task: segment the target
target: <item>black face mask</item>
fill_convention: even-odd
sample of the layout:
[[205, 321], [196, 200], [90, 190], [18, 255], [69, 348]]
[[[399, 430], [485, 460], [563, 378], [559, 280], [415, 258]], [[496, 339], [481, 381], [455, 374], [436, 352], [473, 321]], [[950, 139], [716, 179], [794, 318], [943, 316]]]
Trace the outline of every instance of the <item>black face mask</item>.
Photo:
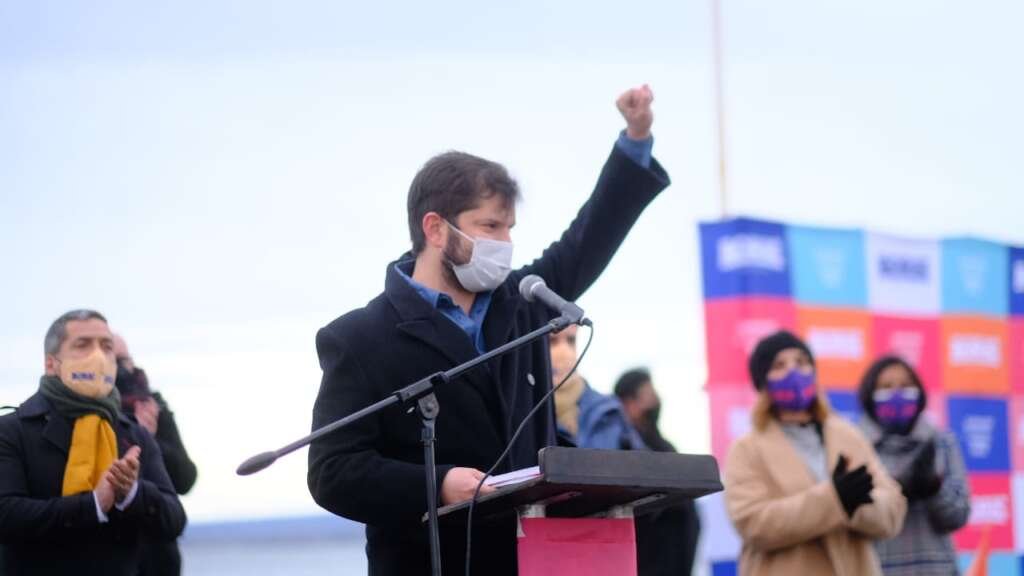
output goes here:
[[641, 418], [646, 425], [653, 429], [657, 428], [658, 421], [660, 414], [661, 405], [659, 403], [648, 409], [642, 413]]
[[122, 407], [127, 410], [133, 410], [135, 402], [148, 398], [151, 394], [148, 384], [148, 380], [143, 370], [136, 368], [131, 371], [118, 362], [118, 368], [115, 382], [115, 386], [121, 394], [122, 403]]

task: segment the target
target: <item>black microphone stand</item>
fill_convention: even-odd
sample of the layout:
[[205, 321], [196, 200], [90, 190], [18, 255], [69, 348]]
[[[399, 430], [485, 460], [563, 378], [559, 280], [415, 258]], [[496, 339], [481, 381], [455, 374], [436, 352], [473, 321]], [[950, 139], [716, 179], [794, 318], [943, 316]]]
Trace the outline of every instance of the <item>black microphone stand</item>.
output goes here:
[[276, 450], [260, 453], [248, 459], [237, 468], [237, 474], [242, 475], [252, 474], [271, 465], [279, 458], [309, 444], [326, 435], [396, 403], [409, 404], [416, 401], [416, 409], [423, 423], [421, 439], [424, 447], [424, 459], [427, 491], [428, 519], [432, 572], [433, 576], [441, 576], [441, 559], [437, 509], [436, 465], [435, 460], [435, 425], [440, 406], [433, 392], [435, 388], [492, 359], [530, 343], [547, 334], [559, 331], [573, 324], [589, 325], [590, 321], [583, 317], [581, 309], [578, 314], [565, 314], [552, 320], [543, 326], [505, 344], [446, 371], [438, 372], [402, 388], [396, 391], [384, 399], [317, 429], [310, 434]]

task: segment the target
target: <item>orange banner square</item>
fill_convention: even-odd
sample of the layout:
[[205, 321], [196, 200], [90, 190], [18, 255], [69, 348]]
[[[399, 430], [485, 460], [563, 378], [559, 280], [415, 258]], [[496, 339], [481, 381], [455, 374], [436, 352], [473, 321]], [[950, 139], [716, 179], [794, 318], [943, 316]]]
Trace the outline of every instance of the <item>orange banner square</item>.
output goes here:
[[827, 388], [851, 389], [856, 388], [871, 359], [871, 317], [866, 311], [858, 310], [827, 308], [817, 308], [798, 306], [797, 317], [798, 330], [815, 355], [819, 383]]
[[946, 316], [942, 321], [943, 380], [945, 390], [959, 392], [1005, 393], [1009, 391], [1008, 347], [1009, 343], [1007, 321], [987, 317], [971, 316]]

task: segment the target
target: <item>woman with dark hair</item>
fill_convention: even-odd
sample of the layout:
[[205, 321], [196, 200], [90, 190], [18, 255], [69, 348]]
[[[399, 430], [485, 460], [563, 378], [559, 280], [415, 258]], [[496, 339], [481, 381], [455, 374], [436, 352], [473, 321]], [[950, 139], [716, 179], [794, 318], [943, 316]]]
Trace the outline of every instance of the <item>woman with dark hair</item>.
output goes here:
[[958, 573], [956, 556], [949, 534], [966, 523], [970, 512], [969, 492], [965, 477], [965, 468], [957, 441], [951, 433], [937, 429], [921, 416], [926, 403], [926, 393], [917, 374], [907, 362], [894, 356], [887, 356], [876, 361], [864, 375], [859, 390], [859, 399], [866, 417], [860, 419], [862, 432], [873, 443], [881, 460], [891, 475], [899, 482], [908, 501], [908, 509], [903, 529], [894, 539], [875, 542], [885, 575], [949, 575]]
[[866, 576], [881, 574], [881, 568], [871, 541], [891, 537], [900, 532], [907, 504], [897, 483], [888, 475], [874, 451], [856, 427], [833, 415], [818, 385], [813, 355], [805, 343], [790, 332], [779, 332], [760, 340], [749, 360], [750, 375], [759, 394], [752, 416], [754, 429], [732, 446], [724, 470], [725, 499], [729, 516], [743, 541], [739, 570], [742, 576], [781, 575], [809, 575]]

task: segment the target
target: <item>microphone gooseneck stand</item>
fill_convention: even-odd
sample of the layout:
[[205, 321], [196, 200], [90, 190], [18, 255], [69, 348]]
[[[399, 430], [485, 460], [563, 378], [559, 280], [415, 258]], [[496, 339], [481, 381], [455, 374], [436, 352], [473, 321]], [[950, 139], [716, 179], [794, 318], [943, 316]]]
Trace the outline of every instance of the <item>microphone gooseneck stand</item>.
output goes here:
[[396, 391], [384, 399], [317, 429], [310, 434], [276, 450], [260, 453], [246, 460], [236, 469], [238, 475], [250, 475], [271, 465], [279, 458], [307, 445], [320, 438], [396, 403], [408, 405], [414, 403], [423, 424], [421, 439], [424, 449], [430, 547], [432, 572], [433, 576], [441, 576], [440, 538], [438, 525], [435, 450], [435, 426], [440, 407], [434, 394], [435, 388], [492, 359], [528, 344], [550, 333], [559, 331], [573, 324], [589, 325], [590, 321], [583, 317], [583, 312], [577, 308], [578, 312], [564, 313], [541, 327], [449, 370], [433, 374]]

